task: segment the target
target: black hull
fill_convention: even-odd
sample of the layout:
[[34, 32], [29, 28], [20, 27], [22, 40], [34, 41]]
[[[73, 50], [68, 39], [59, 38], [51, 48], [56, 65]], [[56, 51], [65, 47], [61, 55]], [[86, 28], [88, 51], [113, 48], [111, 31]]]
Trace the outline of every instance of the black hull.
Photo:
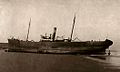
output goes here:
[[25, 41], [21, 41], [17, 39], [8, 39], [9, 48], [8, 51], [21, 52], [29, 52], [44, 53], [63, 54], [80, 54], [78, 53], [82, 54], [101, 53], [105, 52], [106, 49], [110, 47], [109, 46], [113, 44], [113, 42], [107, 39], [104, 41], [92, 41], [76, 42], [37, 42]]

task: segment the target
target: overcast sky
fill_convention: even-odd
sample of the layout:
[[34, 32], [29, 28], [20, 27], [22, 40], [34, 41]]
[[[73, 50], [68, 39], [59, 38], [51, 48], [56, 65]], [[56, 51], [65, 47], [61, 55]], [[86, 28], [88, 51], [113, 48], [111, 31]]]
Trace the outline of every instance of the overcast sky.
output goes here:
[[62, 36], [65, 35], [65, 37], [70, 37], [70, 36], [72, 25], [73, 18], [75, 13], [76, 13], [76, 21], [74, 33], [73, 38], [77, 37], [81, 40], [103, 40], [106, 38], [108, 38], [116, 42], [119, 41], [120, 41], [120, 0], [0, 0], [0, 42], [7, 42], [7, 38], [8, 38], [11, 36], [25, 40], [26, 38], [27, 30], [30, 18], [31, 18], [31, 26], [30, 31], [29, 40], [32, 40], [39, 41], [41, 33], [42, 34], [48, 33], [49, 34], [53, 32], [53, 27], [57, 27], [57, 34], [58, 36]]

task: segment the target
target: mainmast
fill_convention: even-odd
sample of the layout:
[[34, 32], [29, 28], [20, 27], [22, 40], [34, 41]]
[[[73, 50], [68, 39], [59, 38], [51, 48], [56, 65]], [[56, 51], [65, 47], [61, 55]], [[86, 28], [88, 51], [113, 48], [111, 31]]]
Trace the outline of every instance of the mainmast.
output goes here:
[[28, 41], [29, 32], [31, 23], [31, 17], [30, 19], [28, 29], [28, 31], [26, 41]]
[[74, 14], [73, 22], [71, 34], [70, 41], [72, 40], [73, 33], [75, 24], [76, 16], [76, 14]]

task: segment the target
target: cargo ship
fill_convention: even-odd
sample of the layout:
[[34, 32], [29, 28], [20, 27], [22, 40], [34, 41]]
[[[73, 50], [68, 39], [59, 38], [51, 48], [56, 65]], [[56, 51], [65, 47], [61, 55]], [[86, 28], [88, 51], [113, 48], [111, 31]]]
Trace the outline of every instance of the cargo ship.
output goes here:
[[13, 38], [8, 39], [8, 44], [9, 46], [8, 51], [21, 52], [30, 52], [43, 53], [47, 53], [62, 54], [90, 54], [105, 53], [106, 49], [107, 49], [114, 43], [111, 40], [107, 39], [103, 41], [92, 41], [94, 40], [88, 41], [73, 41], [72, 37], [73, 35], [75, 23], [76, 17], [76, 15], [74, 15], [72, 27], [70, 38], [65, 39], [65, 38], [60, 39], [56, 39], [56, 35], [57, 29], [55, 26], [54, 29], [53, 34], [50, 34], [50, 36], [42, 35], [41, 34], [41, 38], [40, 41], [36, 42], [34, 41], [30, 41], [28, 40], [30, 27], [31, 23], [31, 19], [30, 19], [28, 28], [28, 32], [27, 35], [26, 40], [22, 40]]

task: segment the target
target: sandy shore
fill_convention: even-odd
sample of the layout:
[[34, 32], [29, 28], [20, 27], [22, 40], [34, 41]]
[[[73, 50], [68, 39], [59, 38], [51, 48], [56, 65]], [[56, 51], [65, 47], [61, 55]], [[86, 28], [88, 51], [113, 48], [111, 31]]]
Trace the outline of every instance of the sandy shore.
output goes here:
[[42, 54], [25, 53], [21, 53], [5, 52], [1, 52], [0, 55], [0, 72], [120, 72], [120, 70], [118, 69], [101, 62], [96, 61], [89, 59], [83, 57], [85, 56], [81, 56], [77, 55], [78, 56], [70, 55], [64, 55]]

